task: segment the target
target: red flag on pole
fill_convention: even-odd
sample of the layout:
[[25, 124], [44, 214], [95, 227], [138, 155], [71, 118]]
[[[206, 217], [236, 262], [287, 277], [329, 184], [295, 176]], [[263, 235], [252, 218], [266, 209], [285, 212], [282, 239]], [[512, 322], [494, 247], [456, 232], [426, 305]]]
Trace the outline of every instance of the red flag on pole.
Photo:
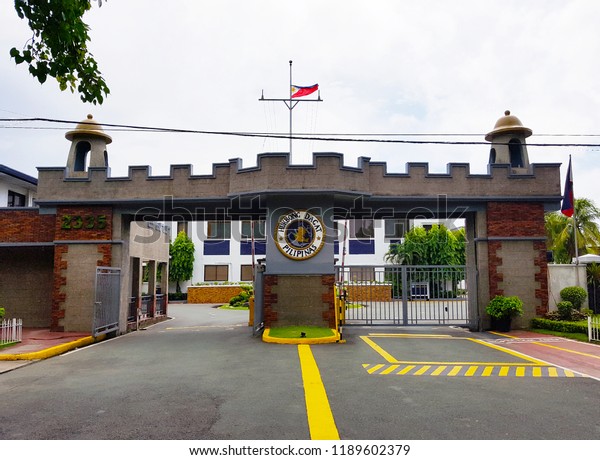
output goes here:
[[573, 181], [571, 165], [571, 156], [569, 160], [567, 175], [565, 183], [563, 199], [561, 209], [562, 214], [568, 217], [572, 217], [574, 213], [574, 204]]
[[315, 85], [305, 87], [292, 85], [291, 88], [291, 97], [294, 98], [299, 97], [306, 96], [311, 94], [319, 89], [319, 85], [315, 83]]

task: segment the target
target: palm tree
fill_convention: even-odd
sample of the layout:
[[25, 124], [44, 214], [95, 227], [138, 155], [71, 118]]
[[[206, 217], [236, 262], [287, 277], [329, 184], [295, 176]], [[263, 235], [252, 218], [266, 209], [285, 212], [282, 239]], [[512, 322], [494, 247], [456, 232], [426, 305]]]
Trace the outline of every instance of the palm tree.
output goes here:
[[[575, 257], [575, 247], [573, 233], [573, 218], [569, 218], [565, 216], [560, 212], [546, 213], [545, 220], [545, 226], [548, 239], [548, 248], [553, 251], [555, 263], [571, 263], [573, 257]], [[575, 214], [577, 225], [577, 238], [578, 254], [597, 253], [600, 246], [600, 229], [596, 221], [600, 220], [600, 209], [596, 207], [593, 201], [586, 198], [575, 199]]]

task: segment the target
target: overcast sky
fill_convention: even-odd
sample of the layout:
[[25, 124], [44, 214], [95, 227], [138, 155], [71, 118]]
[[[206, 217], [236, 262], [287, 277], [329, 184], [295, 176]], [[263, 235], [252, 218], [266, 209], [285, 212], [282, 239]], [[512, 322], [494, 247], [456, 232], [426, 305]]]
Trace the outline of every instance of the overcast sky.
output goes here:
[[[99, 122], [210, 131], [289, 132], [289, 111], [283, 102], [259, 102], [262, 90], [266, 99], [289, 97], [289, 60], [293, 60], [293, 84], [305, 86], [319, 83], [322, 103], [302, 102], [293, 111], [294, 133], [409, 133], [476, 134], [468, 137], [436, 137], [440, 140], [482, 141], [507, 108], [534, 132], [528, 143], [600, 143], [600, 137], [548, 137], [541, 134], [600, 134], [600, 41], [599, 36], [600, 2], [593, 0], [410, 1], [398, 0], [343, 1], [229, 0], [212, 1], [188, 0], [107, 0], [100, 9], [96, 3], [84, 18], [91, 28], [91, 49], [112, 92], [101, 107], [82, 103], [78, 95], [60, 91], [56, 82], [49, 79], [43, 86], [9, 58], [10, 47], [22, 47], [31, 35], [26, 23], [17, 17], [11, 1], [0, 1], [0, 118], [40, 117], [82, 121], [90, 112]], [[151, 165], [153, 175], [168, 174], [170, 164], [192, 164], [195, 174], [209, 173], [213, 163], [241, 157], [245, 166], [255, 165], [257, 153], [289, 150], [288, 140], [212, 135], [109, 131], [114, 141], [108, 148], [112, 176], [125, 176], [129, 165]], [[294, 141], [292, 163], [311, 163], [312, 152], [343, 152], [346, 164], [354, 167], [359, 156], [387, 162], [389, 172], [404, 172], [406, 162], [429, 162], [431, 172], [445, 172], [448, 162], [469, 162], [473, 173], [485, 173], [490, 148], [486, 145], [454, 146], [306, 141]], [[63, 133], [71, 127], [41, 123], [29, 124], [1, 122], [0, 128], [0, 163], [37, 177], [37, 166], [65, 166], [69, 147]], [[573, 157], [576, 196], [592, 198], [600, 205], [596, 184], [600, 177], [599, 148], [561, 147], [528, 147], [531, 163], [562, 162], [562, 181], [570, 153]], [[61, 129], [14, 129], [23, 126]]]

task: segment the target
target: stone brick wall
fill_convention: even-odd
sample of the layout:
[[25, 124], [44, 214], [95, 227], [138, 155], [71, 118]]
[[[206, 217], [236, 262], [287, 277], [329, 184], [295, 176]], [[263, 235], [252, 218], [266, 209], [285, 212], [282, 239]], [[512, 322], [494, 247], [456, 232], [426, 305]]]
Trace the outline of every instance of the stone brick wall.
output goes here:
[[363, 285], [359, 284], [349, 284], [344, 286], [347, 292], [347, 298], [349, 302], [358, 301], [380, 301], [387, 302], [392, 301], [392, 284], [367, 284]]
[[227, 304], [231, 298], [241, 293], [242, 289], [241, 287], [236, 285], [214, 286], [207, 285], [205, 286], [191, 286], [187, 288], [187, 303], [210, 304]]
[[0, 213], [0, 242], [7, 243], [27, 243], [52, 242], [54, 239], [54, 224], [55, 216], [51, 215], [40, 215], [37, 207], [25, 210], [3, 210]]
[[59, 207], [56, 214], [55, 229], [56, 240], [104, 240], [108, 241], [112, 239], [112, 209], [109, 207], [94, 207]]
[[548, 308], [548, 284], [547, 280], [548, 270], [546, 255], [547, 246], [545, 240], [546, 236], [544, 224], [544, 208], [542, 203], [490, 202], [487, 206], [487, 225], [489, 272], [490, 298], [499, 295], [518, 295], [524, 303], [525, 315], [516, 324], [523, 325], [533, 316], [544, 314]]
[[335, 275], [264, 275], [264, 319], [266, 327], [301, 325], [311, 325], [335, 328], [335, 300], [334, 291]]
[[0, 247], [0, 305], [6, 309], [6, 318], [22, 318], [24, 327], [50, 327], [51, 315], [53, 280], [53, 258], [54, 250], [52, 246], [33, 247]]
[[[57, 244], [55, 245], [51, 329], [55, 331], [84, 331], [91, 330], [94, 293], [95, 266], [112, 266], [112, 245], [106, 241], [112, 241], [112, 208], [104, 206], [76, 207], [58, 207], [53, 226]], [[90, 240], [99, 244], [89, 244]], [[83, 244], [76, 243], [80, 240]]]

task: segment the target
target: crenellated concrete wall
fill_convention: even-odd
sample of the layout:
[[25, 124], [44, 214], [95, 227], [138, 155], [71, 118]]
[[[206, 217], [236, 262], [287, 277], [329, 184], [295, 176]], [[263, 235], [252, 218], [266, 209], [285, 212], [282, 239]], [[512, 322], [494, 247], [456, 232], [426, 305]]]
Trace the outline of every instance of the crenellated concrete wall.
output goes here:
[[509, 165], [491, 165], [489, 174], [470, 174], [470, 165], [461, 163], [448, 163], [447, 173], [430, 173], [428, 163], [408, 163], [405, 173], [388, 173], [386, 163], [372, 162], [367, 158], [361, 156], [356, 167], [343, 166], [343, 155], [332, 153], [314, 153], [312, 165], [289, 165], [289, 154], [259, 154], [256, 167], [243, 168], [241, 159], [234, 159], [227, 163], [214, 164], [212, 175], [194, 176], [191, 165], [171, 165], [170, 176], [152, 176], [150, 166], [131, 166], [127, 177], [109, 177], [107, 168], [89, 168], [88, 178], [65, 178], [65, 168], [39, 168], [38, 202], [117, 200], [147, 200], [151, 197], [172, 196], [181, 199], [213, 198], [273, 191], [341, 191], [386, 197], [393, 196], [413, 197], [447, 195], [453, 197], [538, 197], [560, 196], [560, 164], [532, 164], [530, 174], [512, 174]]

